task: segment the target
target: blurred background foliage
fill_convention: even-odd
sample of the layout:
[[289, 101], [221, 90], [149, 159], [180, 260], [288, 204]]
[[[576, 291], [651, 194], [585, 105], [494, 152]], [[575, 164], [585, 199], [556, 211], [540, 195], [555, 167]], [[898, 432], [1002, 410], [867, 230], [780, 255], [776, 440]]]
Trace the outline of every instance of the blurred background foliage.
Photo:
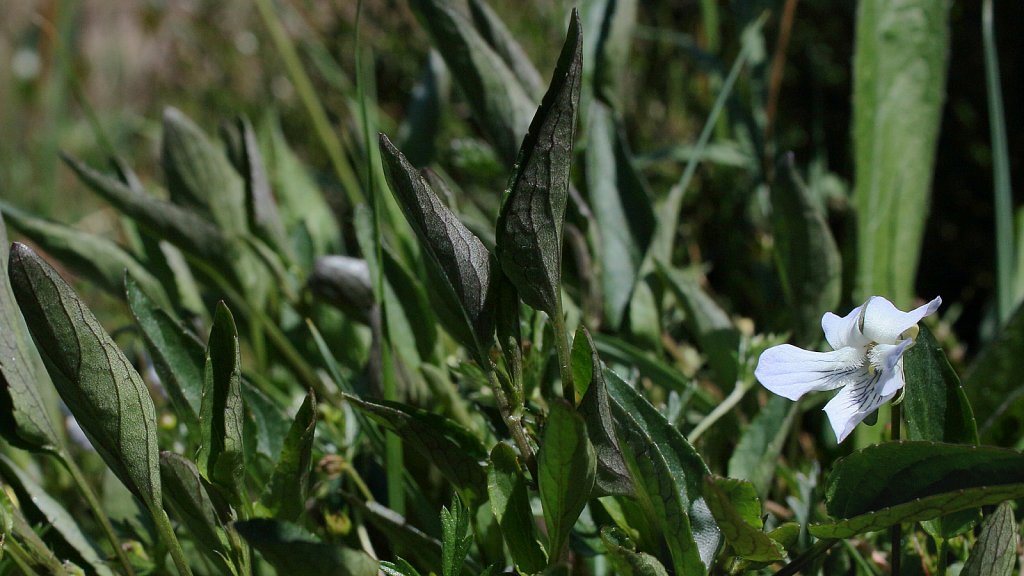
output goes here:
[[[114, 236], [120, 233], [116, 213], [82, 188], [59, 162], [59, 149], [99, 166], [113, 149], [147, 181], [159, 181], [159, 119], [165, 106], [176, 106], [203, 127], [240, 114], [259, 119], [269, 108], [279, 113], [285, 134], [317, 176], [334, 208], [344, 214], [342, 194], [295, 89], [252, 1], [152, 0], [6, 0], [0, 26], [0, 197], [83, 230]], [[813, 0], [793, 2], [795, 9], [774, 111], [747, 104], [774, 90], [770, 61], [778, 47], [785, 1], [741, 0], [717, 2], [717, 22], [707, 22], [706, 1], [642, 2], [622, 99], [626, 133], [655, 194], [664, 194], [675, 180], [719, 90], [727, 68], [740, 49], [740, 31], [768, 9], [764, 59], [742, 78], [725, 115], [768, 114], [776, 152], [791, 150], [830, 203], [830, 222], [841, 246], [852, 246], [854, 235], [846, 204], [853, 169], [851, 130], [851, 60], [856, 2]], [[947, 88], [932, 196], [916, 294], [940, 294], [953, 305], [947, 313], [968, 356], [991, 330], [994, 284], [992, 161], [985, 94], [980, 2], [953, 2], [950, 14], [951, 38]], [[717, 161], [703, 163], [683, 206], [683, 249], [692, 262], [710, 264], [709, 281], [737, 314], [756, 317], [774, 300], [751, 275], [771, 270], [758, 243], [763, 240], [742, 217], [756, 182], [734, 164], [749, 161], [725, 144], [711, 149]], [[353, 99], [356, 1], [280, 0], [275, 5], [332, 122], [342, 134], [356, 134]], [[364, 50], [372, 53], [382, 128], [392, 134], [428, 58], [431, 42], [403, 0], [366, 0], [363, 27]], [[442, 112], [436, 159], [455, 180], [490, 190], [496, 206], [506, 173], [474, 131], [467, 102], [453, 89], [451, 105]], [[1021, 102], [1024, 92], [1024, 37], [1016, 32], [1024, 17], [1024, 3], [1003, 1], [994, 5], [1013, 181], [1022, 182], [1024, 135]], [[493, 1], [493, 7], [536, 63], [553, 62], [559, 48], [571, 2], [539, 0]]]

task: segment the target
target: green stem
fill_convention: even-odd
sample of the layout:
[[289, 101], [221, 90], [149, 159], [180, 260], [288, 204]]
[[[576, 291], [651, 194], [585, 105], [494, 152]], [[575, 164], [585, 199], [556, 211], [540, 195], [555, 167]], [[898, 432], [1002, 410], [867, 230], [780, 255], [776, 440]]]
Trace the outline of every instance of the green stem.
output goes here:
[[562, 385], [563, 397], [575, 407], [577, 403], [576, 392], [573, 380], [571, 366], [571, 355], [569, 345], [569, 336], [565, 324], [560, 294], [556, 302], [556, 309], [552, 319]]
[[494, 366], [490, 365], [488, 371], [488, 379], [491, 387], [494, 391], [500, 413], [533, 479], [538, 479], [536, 458], [522, 425], [522, 419], [520, 415], [513, 413], [516, 408], [512, 406], [504, 389], [498, 380]]
[[156, 507], [151, 507], [150, 510], [159, 535], [161, 539], [168, 548], [180, 576], [192, 576], [192, 572], [166, 513], [162, 508]]
[[703, 419], [698, 423], [690, 434], [688, 440], [691, 444], [696, 442], [710, 427], [739, 403], [750, 388], [752, 383], [737, 382], [730, 394], [720, 403]]
[[808, 549], [790, 563], [775, 573], [773, 576], [792, 576], [800, 573], [808, 565], [835, 545], [841, 540], [827, 539], [819, 540]]
[[[891, 572], [892, 576], [899, 576], [901, 571], [902, 541], [902, 525], [898, 523], [891, 527], [890, 531], [891, 547]], [[891, 437], [892, 441], [899, 441], [901, 436], [901, 404], [893, 404], [891, 410]]]
[[935, 572], [937, 576], [945, 576], [947, 572], [947, 541], [943, 538], [936, 538], [937, 558], [937, 568]]
[[55, 456], [69, 472], [74, 482], [87, 501], [88, 505], [95, 515], [104, 533], [113, 547], [115, 555], [127, 574], [133, 576], [135, 572], [125, 552], [122, 544], [115, 532], [109, 518], [103, 509], [95, 493], [85, 478], [81, 470], [71, 458], [62, 452], [56, 452]]

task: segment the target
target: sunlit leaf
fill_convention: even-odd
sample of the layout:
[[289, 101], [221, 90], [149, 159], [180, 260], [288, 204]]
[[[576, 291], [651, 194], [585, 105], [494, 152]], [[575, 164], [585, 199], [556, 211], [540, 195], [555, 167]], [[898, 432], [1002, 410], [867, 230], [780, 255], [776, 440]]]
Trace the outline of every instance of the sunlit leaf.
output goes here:
[[751, 483], [741, 480], [711, 476], [706, 476], [704, 482], [704, 494], [710, 509], [727, 542], [739, 558], [762, 562], [768, 562], [783, 559], [783, 548], [763, 531], [761, 504]]
[[551, 405], [538, 458], [538, 485], [546, 523], [548, 529], [550, 562], [555, 563], [561, 558], [571, 530], [590, 497], [596, 474], [596, 455], [587, 435], [586, 425], [582, 417], [578, 414], [565, 401], [555, 401]]
[[1012, 504], [1004, 502], [985, 518], [979, 537], [961, 571], [961, 576], [1010, 576], [1017, 559], [1018, 527], [1015, 521]]
[[656, 558], [646, 553], [636, 551], [635, 546], [626, 535], [616, 528], [604, 527], [601, 531], [601, 540], [605, 546], [612, 566], [617, 574], [625, 576], [668, 576], [668, 572]]
[[512, 558], [520, 569], [528, 573], [536, 573], [543, 569], [547, 560], [546, 555], [538, 539], [536, 524], [531, 508], [527, 485], [514, 450], [507, 444], [498, 442], [491, 452], [488, 473], [488, 487], [489, 503], [497, 521]]

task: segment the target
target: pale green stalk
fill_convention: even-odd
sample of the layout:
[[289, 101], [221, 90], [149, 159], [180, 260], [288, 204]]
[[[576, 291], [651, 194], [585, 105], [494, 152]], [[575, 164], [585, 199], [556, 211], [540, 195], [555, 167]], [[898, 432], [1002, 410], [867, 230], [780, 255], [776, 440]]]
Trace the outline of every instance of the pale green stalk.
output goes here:
[[181, 576], [192, 576], [192, 572], [190, 567], [168, 517], [165, 511], [161, 508], [151, 508], [150, 510], [160, 538], [169, 549], [173, 561], [178, 571]]
[[109, 519], [98, 499], [81, 470], [74, 461], [66, 454], [62, 452], [57, 452], [53, 454], [58, 458], [68, 471], [79, 490], [85, 498], [88, 506], [92, 509], [101, 528], [113, 547], [116, 557], [127, 575], [134, 576], [135, 572]]

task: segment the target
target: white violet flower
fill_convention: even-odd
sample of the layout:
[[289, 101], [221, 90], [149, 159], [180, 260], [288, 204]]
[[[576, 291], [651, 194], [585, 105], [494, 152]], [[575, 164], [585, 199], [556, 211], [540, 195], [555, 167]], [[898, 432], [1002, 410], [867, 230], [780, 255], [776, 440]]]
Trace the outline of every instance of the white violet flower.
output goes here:
[[940, 297], [909, 312], [901, 312], [888, 299], [875, 295], [842, 318], [830, 312], [822, 316], [822, 328], [832, 352], [811, 352], [788, 344], [771, 347], [761, 354], [754, 376], [769, 390], [793, 401], [809, 392], [843, 389], [823, 407], [839, 442], [843, 441], [859, 423], [902, 390], [905, 386], [902, 355], [913, 343], [919, 331], [917, 324], [921, 319], [935, 312], [941, 304]]

